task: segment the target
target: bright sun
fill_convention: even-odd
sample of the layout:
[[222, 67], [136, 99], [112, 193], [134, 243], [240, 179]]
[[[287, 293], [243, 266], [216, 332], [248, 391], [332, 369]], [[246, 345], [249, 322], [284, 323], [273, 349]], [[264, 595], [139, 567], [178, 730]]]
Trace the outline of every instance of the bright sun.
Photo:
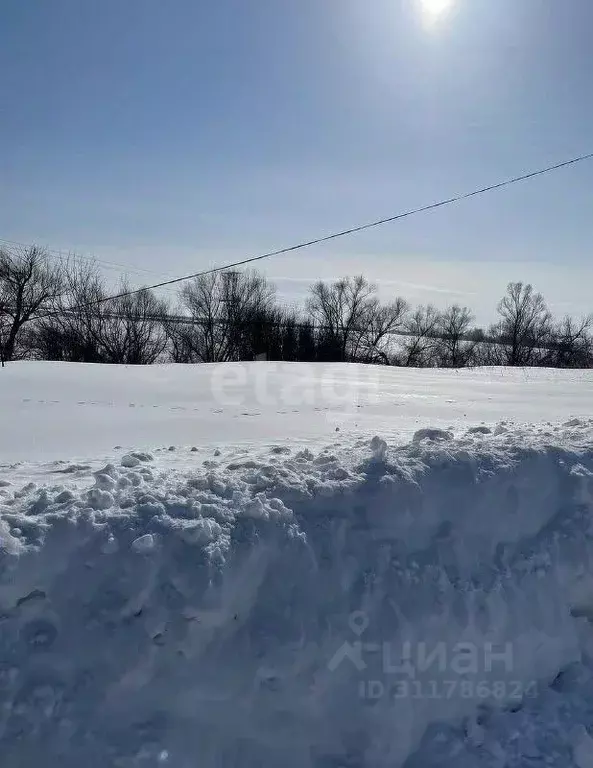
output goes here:
[[422, 13], [426, 21], [430, 23], [435, 23], [449, 11], [453, 4], [453, 0], [419, 0]]

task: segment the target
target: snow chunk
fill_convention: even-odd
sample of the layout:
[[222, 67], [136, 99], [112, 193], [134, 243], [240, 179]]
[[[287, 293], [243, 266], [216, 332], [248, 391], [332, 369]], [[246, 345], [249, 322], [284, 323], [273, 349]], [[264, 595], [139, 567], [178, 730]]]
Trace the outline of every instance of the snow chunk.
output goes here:
[[119, 547], [117, 540], [111, 533], [101, 548], [101, 553], [108, 555], [114, 554], [118, 551]]
[[90, 469], [90, 465], [84, 464], [70, 464], [65, 468], [57, 471], [58, 473], [63, 474], [74, 474], [86, 471]]
[[573, 418], [563, 423], [563, 426], [567, 427], [571, 427], [584, 426], [584, 420], [577, 418]]
[[64, 490], [58, 494], [55, 498], [55, 503], [62, 504], [69, 503], [75, 500], [76, 496], [72, 491], [68, 490]]
[[86, 493], [88, 502], [93, 509], [98, 510], [107, 510], [114, 506], [115, 501], [113, 496], [110, 492], [102, 490], [98, 488], [94, 488]]
[[215, 521], [210, 518], [203, 518], [196, 520], [189, 520], [179, 521], [177, 529], [182, 540], [189, 544], [196, 545], [202, 545], [213, 541], [219, 537], [222, 533], [222, 527]]
[[165, 510], [164, 505], [160, 502], [152, 495], [148, 494], [139, 497], [136, 509], [138, 515], [144, 518], [150, 518], [164, 514]]
[[156, 542], [155, 538], [152, 534], [148, 533], [141, 536], [137, 538], [132, 542], [131, 546], [134, 551], [140, 554], [145, 554], [150, 553], [155, 550], [156, 546]]
[[131, 454], [125, 454], [121, 459], [121, 465], [126, 468], [134, 468], [140, 465], [140, 460], [138, 457]]
[[278, 455], [286, 454], [290, 454], [291, 452], [290, 448], [287, 446], [272, 446], [270, 450], [270, 453]]
[[8, 526], [7, 523], [0, 518], [0, 563], [2, 557], [5, 555], [16, 555], [21, 551], [22, 547], [21, 543], [18, 538], [12, 535]]
[[126, 476], [122, 476], [118, 479], [117, 484], [117, 488], [121, 490], [124, 490], [131, 487], [132, 483], [130, 479]]
[[483, 426], [476, 426], [468, 429], [467, 432], [469, 434], [481, 434], [486, 435], [492, 433], [492, 431], [489, 427]]
[[101, 475], [105, 475], [113, 479], [117, 479], [119, 475], [120, 470], [113, 465], [115, 464], [109, 463], [103, 468], [94, 473], [95, 476]]
[[370, 445], [371, 450], [373, 454], [373, 458], [378, 461], [383, 461], [387, 450], [387, 445], [386, 441], [382, 439], [375, 435], [371, 440]]
[[451, 432], [436, 428], [423, 428], [415, 432], [412, 439], [414, 443], [420, 442], [425, 440], [441, 442], [450, 441], [454, 438]]
[[95, 481], [96, 487], [102, 490], [111, 491], [116, 487], [116, 482], [113, 478], [106, 474], [95, 474]]
[[130, 454], [130, 455], [135, 458], [142, 462], [150, 462], [154, 460], [153, 455], [147, 452], [135, 451]]

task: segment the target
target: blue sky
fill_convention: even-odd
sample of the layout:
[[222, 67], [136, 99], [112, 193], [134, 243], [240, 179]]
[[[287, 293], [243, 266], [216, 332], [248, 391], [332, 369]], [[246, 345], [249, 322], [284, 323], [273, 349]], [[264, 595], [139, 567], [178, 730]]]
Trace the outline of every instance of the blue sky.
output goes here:
[[[4, 103], [0, 123], [0, 237], [78, 251], [129, 267], [134, 284], [166, 274], [182, 274], [395, 213], [593, 150], [593, 50], [590, 45], [593, 5], [590, 0], [455, 0], [450, 13], [429, 29], [419, 10], [420, 0], [100, 0], [4, 0], [0, 23], [0, 91]], [[415, 301], [461, 301], [472, 306], [480, 320], [488, 314], [508, 279], [524, 279], [543, 291], [557, 310], [593, 311], [591, 242], [593, 231], [593, 166], [592, 162], [504, 191], [265, 263], [265, 270], [288, 296], [300, 297], [310, 279], [362, 272], [380, 283], [384, 296], [400, 293]]]

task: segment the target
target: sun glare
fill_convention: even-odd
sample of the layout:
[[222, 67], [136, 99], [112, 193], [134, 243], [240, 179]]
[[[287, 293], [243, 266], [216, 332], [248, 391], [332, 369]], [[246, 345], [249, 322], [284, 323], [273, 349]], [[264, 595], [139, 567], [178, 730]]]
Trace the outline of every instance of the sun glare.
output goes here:
[[433, 24], [437, 22], [448, 13], [453, 4], [453, 0], [419, 0], [421, 12], [426, 22], [430, 24]]

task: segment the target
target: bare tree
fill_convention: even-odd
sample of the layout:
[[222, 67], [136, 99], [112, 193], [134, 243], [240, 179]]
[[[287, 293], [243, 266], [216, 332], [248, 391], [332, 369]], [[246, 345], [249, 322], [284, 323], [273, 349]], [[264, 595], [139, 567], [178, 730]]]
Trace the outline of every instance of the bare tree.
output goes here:
[[567, 316], [555, 326], [552, 332], [552, 340], [545, 363], [553, 367], [562, 368], [590, 368], [593, 364], [593, 340], [590, 332], [593, 325], [593, 316], [589, 315], [577, 321]]
[[24, 328], [33, 320], [37, 314], [55, 307], [63, 289], [63, 274], [60, 265], [50, 265], [47, 253], [36, 245], [24, 249], [0, 250], [0, 356], [2, 367], [6, 361], [13, 359], [19, 337]]
[[[146, 289], [119, 298], [109, 299], [101, 276], [95, 264], [81, 261], [74, 258], [69, 261], [64, 271], [64, 291], [55, 310], [34, 324], [32, 345], [40, 357], [62, 361], [125, 364], [149, 364], [157, 361], [166, 348], [167, 340], [164, 327], [168, 309], [165, 302]], [[130, 289], [124, 280], [118, 292], [125, 293]]]
[[64, 289], [54, 310], [45, 317], [35, 323], [32, 333], [32, 345], [37, 355], [43, 359], [93, 363], [104, 362], [103, 352], [100, 338], [103, 319], [103, 304], [107, 296], [103, 281], [97, 267], [94, 263], [72, 258], [66, 263], [63, 272]]
[[[160, 360], [167, 349], [175, 362], [214, 362], [252, 359], [263, 354], [268, 360], [354, 361], [423, 367], [433, 365], [459, 367], [472, 364], [545, 365], [564, 368], [593, 367], [593, 315], [577, 321], [569, 317], [555, 323], [540, 293], [534, 293], [530, 284], [510, 283], [497, 308], [500, 320], [486, 333], [470, 326], [474, 318], [468, 308], [455, 305], [440, 313], [432, 306], [420, 306], [412, 312], [401, 297], [384, 306], [378, 299], [376, 287], [362, 276], [346, 277], [328, 284], [321, 281], [312, 286], [304, 315], [277, 304], [274, 287], [259, 273], [225, 272], [202, 276], [186, 284], [180, 292], [180, 315], [170, 316], [168, 304], [146, 288], [111, 299], [96, 265], [73, 258], [65, 265], [53, 265], [43, 250], [33, 247], [20, 250], [0, 250], [0, 359], [2, 363], [24, 352], [45, 359], [126, 364], [148, 364]], [[393, 355], [391, 334], [400, 334], [400, 352]], [[129, 289], [124, 281], [119, 292], [126, 294]]]
[[306, 362], [315, 362], [318, 358], [317, 342], [314, 325], [309, 318], [298, 323], [297, 350], [296, 360]]
[[399, 298], [387, 305], [381, 305], [376, 295], [376, 286], [367, 282], [363, 276], [343, 278], [331, 284], [320, 281], [312, 286], [306, 308], [309, 316], [318, 329], [320, 353], [323, 359], [329, 359], [337, 361], [388, 362], [388, 336], [402, 327], [408, 308], [405, 301]]
[[365, 328], [368, 324], [370, 308], [374, 298], [375, 287], [369, 284], [362, 275], [353, 278], [345, 277], [331, 284], [320, 281], [312, 285], [306, 308], [312, 320], [319, 327], [322, 337], [322, 346], [326, 348], [330, 355], [339, 361], [343, 361], [355, 359]]
[[373, 300], [368, 308], [365, 325], [358, 341], [356, 355], [362, 361], [368, 363], [378, 363], [389, 364], [391, 358], [390, 353], [392, 345], [390, 337], [404, 328], [409, 310], [407, 302], [403, 298], [399, 297], [390, 303], [382, 306], [377, 300]]
[[8, 305], [2, 291], [0, 291], [0, 364], [3, 369], [5, 365], [5, 348], [9, 330], [12, 323], [12, 319], [8, 313]]
[[247, 336], [264, 313], [272, 313], [275, 306], [275, 290], [261, 274], [245, 272], [221, 272], [199, 277], [184, 285], [180, 293], [182, 311], [188, 319], [181, 322], [171, 322], [167, 329], [171, 343], [173, 359], [179, 362], [223, 362], [241, 359], [242, 355], [249, 354], [244, 350]]
[[281, 357], [278, 359], [291, 362], [299, 360], [299, 349], [298, 326], [299, 320], [295, 311], [287, 310], [283, 310], [281, 316]]
[[444, 311], [439, 316], [435, 331], [437, 336], [435, 347], [438, 365], [442, 367], [451, 367], [456, 368], [468, 366], [473, 361], [477, 342], [469, 338], [471, 324], [474, 318], [469, 308], [455, 304]]
[[541, 361], [542, 352], [551, 340], [552, 318], [542, 295], [534, 292], [530, 284], [524, 285], [521, 281], [508, 284], [506, 296], [499, 302], [497, 310], [501, 320], [491, 330], [491, 335], [497, 341], [496, 352], [498, 363], [513, 366], [527, 366], [537, 364]]
[[[147, 287], [133, 293], [106, 302], [99, 308], [101, 319], [98, 330], [98, 338], [103, 358], [107, 362], [116, 364], [139, 365], [147, 365], [157, 362], [165, 350], [167, 343], [167, 337], [165, 331], [165, 319], [168, 313], [167, 303], [162, 299], [157, 298]], [[120, 293], [126, 293], [129, 289], [126, 283], [122, 283]]]
[[404, 329], [406, 335], [403, 342], [403, 349], [401, 359], [402, 365], [410, 367], [426, 367], [434, 364], [435, 360], [436, 340], [440, 316], [435, 307], [429, 306], [420, 306], [407, 318]]

